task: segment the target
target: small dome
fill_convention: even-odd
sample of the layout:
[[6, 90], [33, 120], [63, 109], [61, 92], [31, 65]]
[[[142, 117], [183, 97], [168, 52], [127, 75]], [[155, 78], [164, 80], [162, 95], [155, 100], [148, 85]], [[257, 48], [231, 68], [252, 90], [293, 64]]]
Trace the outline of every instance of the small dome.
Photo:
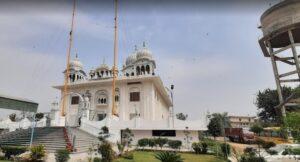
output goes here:
[[145, 58], [152, 60], [152, 53], [147, 47], [146, 49], [145, 42], [143, 42], [143, 48], [141, 49], [137, 52], [137, 57], [136, 55], [137, 59], [137, 60]]
[[102, 64], [98, 67], [97, 67], [95, 71], [104, 70], [110, 70], [109, 66], [105, 63], [105, 59], [104, 58]]
[[133, 64], [137, 59], [136, 56], [137, 58], [137, 53], [138, 49], [137, 51], [137, 46], [135, 46], [135, 49], [133, 53], [127, 57], [126, 62], [125, 61], [126, 66]]
[[96, 69], [99, 70], [101, 69], [102, 70], [110, 70], [109, 66], [107, 64], [103, 63]]
[[135, 53], [131, 54], [131, 55], [127, 57], [126, 62], [126, 66], [130, 65], [136, 61], [137, 60], [136, 57], [136, 53]]
[[83, 64], [79, 61], [77, 53], [76, 56], [74, 60], [71, 60], [69, 64], [70, 68], [72, 68], [76, 70], [80, 70], [83, 69]]
[[95, 70], [93, 69], [91, 69], [89, 73], [91, 74], [95, 73]]

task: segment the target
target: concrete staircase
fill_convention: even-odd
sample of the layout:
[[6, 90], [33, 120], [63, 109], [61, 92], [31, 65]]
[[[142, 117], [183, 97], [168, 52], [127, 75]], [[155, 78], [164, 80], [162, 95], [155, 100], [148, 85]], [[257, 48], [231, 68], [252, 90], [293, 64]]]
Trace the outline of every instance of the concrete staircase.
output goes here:
[[[38, 127], [34, 129], [33, 144], [34, 145], [40, 145], [38, 144], [44, 145], [46, 150], [49, 152], [54, 152], [55, 150], [62, 149], [66, 148], [66, 142], [64, 138], [63, 129], [63, 127]], [[0, 136], [0, 145], [4, 145], [25, 146], [30, 146], [31, 129], [21, 129], [23, 130], [18, 130], [1, 135]]]
[[[44, 145], [47, 152], [54, 152], [59, 149], [63, 149], [66, 148], [67, 143], [64, 137], [64, 130], [63, 132], [64, 127], [42, 127], [38, 128], [35, 128], [34, 131], [33, 145], [37, 145], [41, 144]], [[30, 144], [31, 129], [20, 129], [22, 130], [18, 130], [0, 135], [0, 145], [23, 146], [29, 146]], [[94, 136], [87, 133], [77, 128], [70, 128], [71, 133], [74, 137], [75, 138], [74, 142], [75, 142], [73, 147], [75, 152], [87, 152], [92, 146], [97, 144], [98, 143], [98, 139]], [[73, 141], [69, 142], [73, 143]]]
[[75, 134], [75, 143], [73, 144], [73, 148], [74, 146], [76, 152], [88, 152], [89, 148], [94, 148], [99, 142], [98, 138], [93, 135], [90, 134], [84, 131], [79, 129], [80, 128], [71, 128], [72, 133]]

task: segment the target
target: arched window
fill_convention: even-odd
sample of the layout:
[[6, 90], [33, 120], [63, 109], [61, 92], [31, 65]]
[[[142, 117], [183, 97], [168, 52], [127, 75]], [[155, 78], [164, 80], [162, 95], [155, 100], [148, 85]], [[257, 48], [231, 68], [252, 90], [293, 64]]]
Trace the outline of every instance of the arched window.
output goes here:
[[150, 74], [150, 66], [148, 65], [146, 65], [146, 70], [147, 74]]
[[73, 74], [72, 77], [71, 81], [72, 80], [73, 83], [75, 80], [75, 74]]
[[126, 73], [126, 76], [129, 77], [129, 75], [130, 74]]
[[139, 75], [140, 75], [140, 67], [138, 65], [136, 68], [136, 74]]
[[145, 67], [143, 65], [141, 68], [141, 74], [145, 74]]
[[132, 71], [131, 76], [134, 76], [134, 73]]
[[104, 71], [101, 71], [101, 75], [103, 78], [104, 72]]
[[99, 90], [101, 91], [97, 91], [95, 95], [96, 96], [95, 100], [96, 98], [95, 102], [96, 100], [96, 105], [107, 105], [108, 103], [108, 99], [107, 92], [104, 90]]

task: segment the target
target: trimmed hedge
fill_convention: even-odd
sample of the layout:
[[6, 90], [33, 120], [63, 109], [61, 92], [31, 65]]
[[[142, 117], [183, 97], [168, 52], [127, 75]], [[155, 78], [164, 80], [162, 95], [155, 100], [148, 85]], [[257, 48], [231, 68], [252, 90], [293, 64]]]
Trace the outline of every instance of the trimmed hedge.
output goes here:
[[166, 138], [141, 138], [143, 139], [139, 139], [137, 145], [138, 143], [138, 146], [143, 148], [147, 146], [151, 147], [152, 149], [154, 146], [158, 146], [162, 148], [163, 147], [167, 144], [168, 146], [169, 147], [173, 149], [180, 149], [180, 148], [182, 145], [182, 141], [178, 140], [170, 140]]
[[139, 139], [138, 142], [138, 146], [143, 147], [147, 146], [148, 145], [148, 141], [150, 141], [146, 138], [142, 138], [144, 139]]
[[168, 140], [168, 142], [167, 143], [170, 148], [175, 149], [180, 149], [180, 148], [182, 145], [182, 141], [178, 140]]

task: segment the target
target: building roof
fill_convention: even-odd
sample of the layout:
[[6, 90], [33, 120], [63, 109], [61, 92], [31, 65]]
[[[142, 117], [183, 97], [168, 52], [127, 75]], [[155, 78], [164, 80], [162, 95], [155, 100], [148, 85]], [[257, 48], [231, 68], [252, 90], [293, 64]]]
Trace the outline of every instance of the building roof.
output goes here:
[[36, 112], [38, 107], [38, 103], [35, 102], [31, 100], [23, 98], [9, 96], [0, 94], [0, 108], [15, 110], [22, 111]]

